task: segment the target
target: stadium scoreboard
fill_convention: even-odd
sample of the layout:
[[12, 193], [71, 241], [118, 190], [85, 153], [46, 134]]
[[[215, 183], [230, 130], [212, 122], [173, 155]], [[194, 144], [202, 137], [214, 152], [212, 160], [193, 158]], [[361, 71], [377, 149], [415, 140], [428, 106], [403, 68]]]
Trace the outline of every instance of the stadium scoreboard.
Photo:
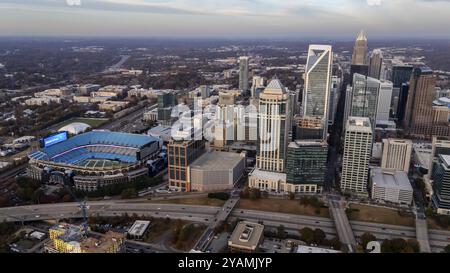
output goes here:
[[41, 147], [45, 147], [46, 148], [51, 146], [62, 142], [68, 139], [68, 132], [66, 131], [62, 131], [64, 132], [60, 132], [52, 134], [51, 134], [41, 139]]

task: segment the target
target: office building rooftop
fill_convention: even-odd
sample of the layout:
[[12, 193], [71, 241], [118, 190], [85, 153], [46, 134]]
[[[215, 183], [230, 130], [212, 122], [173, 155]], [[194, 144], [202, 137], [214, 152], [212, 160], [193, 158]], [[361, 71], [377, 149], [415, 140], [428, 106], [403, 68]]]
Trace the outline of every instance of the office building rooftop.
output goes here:
[[235, 167], [242, 159], [242, 155], [238, 153], [214, 151], [213, 151], [212, 152], [208, 152], [204, 154], [197, 159], [191, 164], [191, 168], [199, 168], [211, 170], [216, 170], [231, 169]]
[[413, 190], [410, 182], [406, 172], [400, 171], [389, 171], [383, 170], [379, 168], [375, 168], [371, 170], [372, 174], [372, 183], [376, 184], [379, 187], [396, 189], [403, 190], [411, 191]]
[[246, 221], [240, 221], [237, 225], [232, 234], [228, 242], [228, 246], [239, 248], [243, 248], [254, 251], [258, 246], [263, 236], [264, 226], [260, 224]]

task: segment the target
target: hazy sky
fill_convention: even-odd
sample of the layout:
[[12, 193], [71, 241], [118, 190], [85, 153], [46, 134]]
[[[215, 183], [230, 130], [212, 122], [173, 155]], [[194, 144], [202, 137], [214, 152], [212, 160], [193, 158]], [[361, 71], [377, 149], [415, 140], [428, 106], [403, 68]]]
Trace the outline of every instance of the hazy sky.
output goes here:
[[182, 36], [201, 37], [290, 37], [294, 38], [309, 37], [354, 37], [362, 27], [368, 32], [369, 37], [450, 37], [450, 0], [0, 0], [0, 36], [39, 36], [48, 35], [59, 36], [63, 35], [74, 36], [165, 36], [178, 37]]

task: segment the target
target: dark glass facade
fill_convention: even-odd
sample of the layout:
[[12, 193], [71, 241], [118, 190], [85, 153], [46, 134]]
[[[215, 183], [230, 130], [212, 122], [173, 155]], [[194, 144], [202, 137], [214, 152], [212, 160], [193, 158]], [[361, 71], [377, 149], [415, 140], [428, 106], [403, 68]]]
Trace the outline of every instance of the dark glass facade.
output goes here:
[[450, 169], [449, 162], [445, 161], [441, 156], [435, 168], [434, 173], [433, 189], [434, 193], [433, 198], [433, 206], [438, 209], [450, 210]]
[[411, 75], [413, 68], [412, 66], [394, 66], [392, 70], [392, 79], [393, 87], [395, 88], [399, 88], [401, 87], [403, 83], [408, 83], [411, 77]]
[[287, 177], [287, 183], [296, 184], [315, 184], [323, 187], [327, 166], [328, 145], [322, 141], [297, 141], [290, 143], [287, 149], [286, 171]]
[[397, 119], [401, 123], [402, 120], [404, 119], [407, 102], [409, 89], [409, 83], [405, 83], [403, 84], [402, 84], [400, 89], [396, 115]]
[[158, 108], [163, 108], [170, 107], [176, 105], [176, 95], [172, 93], [168, 92], [166, 93], [158, 94], [157, 99]]
[[369, 70], [369, 66], [367, 65], [351, 65], [350, 72], [350, 76], [351, 84], [353, 84], [353, 78], [354, 74], [360, 74], [366, 76], [368, 76]]

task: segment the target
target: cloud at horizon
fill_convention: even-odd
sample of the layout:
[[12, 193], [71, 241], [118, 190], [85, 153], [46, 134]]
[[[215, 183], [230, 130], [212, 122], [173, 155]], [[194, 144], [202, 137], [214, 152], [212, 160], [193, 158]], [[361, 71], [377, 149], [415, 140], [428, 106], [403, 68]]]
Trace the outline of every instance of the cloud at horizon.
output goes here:
[[44, 35], [61, 36], [153, 36], [238, 37], [323, 37], [327, 36], [338, 37], [347, 37], [355, 35], [362, 27], [372, 36], [423, 37], [450, 37], [448, 18], [450, 7], [450, 1], [446, 0], [284, 0], [230, 0], [226, 1], [214, 0], [34, 0], [3, 0], [0, 4], [0, 36], [37, 36]]

